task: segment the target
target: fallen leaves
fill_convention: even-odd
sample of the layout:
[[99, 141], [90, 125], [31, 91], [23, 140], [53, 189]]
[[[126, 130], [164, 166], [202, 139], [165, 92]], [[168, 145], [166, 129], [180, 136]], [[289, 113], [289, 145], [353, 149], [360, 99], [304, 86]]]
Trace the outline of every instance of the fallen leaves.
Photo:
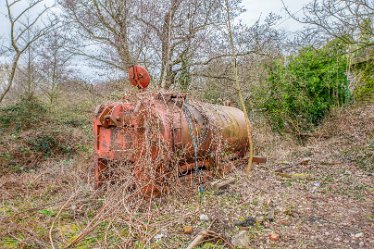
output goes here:
[[274, 232], [273, 232], [271, 233], [270, 233], [269, 238], [271, 241], [275, 241], [274, 242], [279, 240], [280, 236], [280, 235]]
[[192, 234], [193, 230], [192, 226], [184, 226], [183, 229], [183, 233], [186, 234]]

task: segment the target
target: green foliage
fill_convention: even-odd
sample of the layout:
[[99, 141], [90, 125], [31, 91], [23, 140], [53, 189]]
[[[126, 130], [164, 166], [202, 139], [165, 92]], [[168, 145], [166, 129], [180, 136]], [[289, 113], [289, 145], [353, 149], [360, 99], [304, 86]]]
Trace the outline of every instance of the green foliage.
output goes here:
[[82, 127], [86, 124], [85, 120], [74, 119], [70, 119], [62, 122], [64, 123], [62, 124], [68, 125], [72, 127]]
[[361, 23], [360, 28], [359, 38], [357, 46], [352, 55], [352, 72], [354, 76], [355, 80], [353, 95], [356, 101], [374, 101], [374, 50], [373, 46], [368, 45], [372, 43], [372, 39], [373, 29], [372, 31], [373, 24], [371, 18], [365, 18]]
[[17, 239], [12, 237], [4, 237], [0, 239], [0, 244], [1, 248], [10, 248], [8, 249], [15, 248], [19, 248], [19, 243]]
[[222, 105], [223, 103], [222, 95], [222, 91], [218, 88], [213, 85], [210, 84], [208, 88], [208, 89], [205, 90], [203, 94], [202, 99], [204, 102], [208, 102], [214, 104], [218, 104]]
[[355, 66], [354, 65], [353, 72], [358, 82], [356, 82], [356, 86], [353, 92], [354, 99], [357, 101], [373, 101], [374, 99], [374, 61], [367, 61]]
[[52, 217], [56, 214], [52, 211], [47, 209], [42, 209], [44, 210], [39, 210], [38, 213], [39, 213], [46, 216], [51, 217]]
[[[34, 137], [29, 138], [27, 141], [28, 145], [31, 147], [32, 151], [42, 153], [43, 156], [48, 157], [52, 156], [54, 154], [52, 153], [61, 154], [66, 154], [73, 153], [75, 149], [66, 144], [62, 143], [61, 143], [60, 144], [61, 140], [59, 142], [57, 135], [59, 134], [51, 134], [41, 135]], [[61, 142], [66, 142], [67, 141], [63, 141]]]
[[43, 155], [48, 156], [50, 156], [53, 150], [53, 148], [57, 146], [57, 144], [55, 140], [52, 136], [48, 135], [42, 135], [44, 136], [36, 137], [29, 141], [29, 143], [33, 151], [43, 153]]
[[186, 92], [188, 89], [191, 82], [191, 77], [190, 72], [189, 61], [187, 56], [189, 51], [187, 48], [182, 54], [180, 57], [181, 68], [180, 72], [176, 77], [176, 79], [179, 85], [179, 87], [181, 91]]
[[204, 92], [203, 99], [206, 103], [207, 102], [215, 104], [220, 104], [222, 102], [220, 98], [220, 93], [217, 91], [212, 90], [208, 90]]
[[302, 133], [309, 130], [319, 123], [332, 107], [344, 105], [350, 100], [350, 93], [348, 89], [348, 81], [345, 73], [347, 65], [347, 61], [344, 54], [346, 47], [337, 40], [333, 40], [321, 49], [315, 49], [311, 47], [304, 48], [296, 55], [288, 57], [285, 62], [281, 60], [274, 62], [270, 67], [270, 75], [265, 87], [260, 90], [261, 94], [257, 94], [261, 99], [260, 104], [265, 110], [268, 115], [274, 129], [280, 132], [285, 131], [289, 131], [300, 137]]

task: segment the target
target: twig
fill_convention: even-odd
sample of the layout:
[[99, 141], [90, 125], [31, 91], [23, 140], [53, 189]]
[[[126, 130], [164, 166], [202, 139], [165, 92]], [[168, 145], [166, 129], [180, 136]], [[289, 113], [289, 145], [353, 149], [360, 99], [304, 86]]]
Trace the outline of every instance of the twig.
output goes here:
[[210, 230], [208, 230], [210, 236], [216, 238], [220, 239], [231, 249], [235, 249], [235, 248], [226, 238], [215, 232]]
[[53, 241], [52, 233], [54, 225], [56, 221], [60, 215], [62, 211], [70, 202], [75, 195], [76, 194], [72, 194], [66, 202], [62, 205], [53, 221], [49, 230], [49, 237], [52, 248], [55, 249], [55, 247]]
[[216, 189], [220, 189], [226, 187], [226, 186], [231, 184], [234, 183], [236, 179], [234, 178], [229, 178], [224, 180], [218, 181], [216, 181], [212, 183], [212, 186]]
[[97, 226], [101, 224], [101, 223], [105, 221], [104, 220], [100, 221], [93, 225], [88, 229], [86, 229], [75, 239], [69, 244], [68, 245], [63, 248], [65, 249], [70, 248], [79, 242], [92, 232], [92, 231], [96, 229]]
[[196, 247], [202, 243], [205, 239], [205, 238], [209, 236], [208, 230], [204, 230], [202, 231], [201, 231], [189, 245], [186, 249], [192, 249]]
[[[83, 239], [94, 230], [97, 226], [103, 222], [103, 220], [97, 222], [96, 224], [92, 225], [93, 224], [95, 220], [99, 219], [106, 209], [108, 205], [108, 204], [104, 206], [103, 206], [95, 216], [92, 220], [92, 221], [88, 223], [86, 227], [79, 235], [79, 236], [74, 239], [74, 240], [64, 247], [64, 249], [70, 248]], [[109, 208], [108, 210], [110, 210]]]
[[192, 249], [198, 246], [202, 243], [209, 237], [217, 238], [222, 239], [225, 244], [231, 249], [234, 249], [234, 246], [223, 237], [217, 233], [211, 230], [202, 230], [189, 245], [186, 249]]

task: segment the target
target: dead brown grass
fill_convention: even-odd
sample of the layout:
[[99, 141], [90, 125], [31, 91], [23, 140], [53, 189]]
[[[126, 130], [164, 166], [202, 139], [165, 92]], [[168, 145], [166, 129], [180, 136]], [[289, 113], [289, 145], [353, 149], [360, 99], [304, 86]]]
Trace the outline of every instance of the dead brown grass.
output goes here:
[[[274, 134], [260, 119], [254, 123], [256, 154], [269, 157], [269, 162], [264, 165], [255, 166], [250, 175], [243, 174], [245, 163], [236, 162], [237, 170], [229, 174], [237, 180], [225, 189], [217, 190], [207, 185], [200, 199], [197, 188], [179, 187], [168, 195], [154, 199], [135, 198], [137, 193], [131, 187], [131, 177], [126, 178], [126, 172], [121, 172], [123, 181], [107, 185], [104, 189], [93, 191], [88, 174], [92, 155], [90, 151], [81, 152], [70, 159], [46, 160], [41, 162], [34, 171], [0, 176], [0, 248], [52, 248], [115, 248], [185, 248], [199, 232], [208, 228], [225, 238], [231, 238], [238, 233], [240, 228], [234, 224], [248, 217], [255, 217], [257, 222], [246, 229], [253, 248], [374, 248], [373, 233], [373, 172], [369, 168], [360, 166], [360, 157], [364, 156], [369, 161], [373, 142], [374, 126], [374, 104], [362, 107], [338, 111], [327, 119], [325, 123], [304, 146]], [[225, 248], [218, 241], [200, 246], [204, 248]], [[183, 228], [186, 224], [193, 228], [192, 234], [183, 234]], [[273, 241], [268, 238], [271, 233], [280, 234], [279, 240]], [[209, 222], [200, 221], [199, 214], [206, 214], [210, 218]], [[352, 153], [365, 150], [365, 154]]]

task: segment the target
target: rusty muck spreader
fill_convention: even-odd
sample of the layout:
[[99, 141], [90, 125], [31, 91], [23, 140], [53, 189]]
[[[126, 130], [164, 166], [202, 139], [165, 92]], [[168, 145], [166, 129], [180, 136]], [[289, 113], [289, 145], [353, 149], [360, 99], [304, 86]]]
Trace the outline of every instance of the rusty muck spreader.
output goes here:
[[[119, 101], [101, 105], [96, 108], [94, 122], [95, 148], [95, 162], [94, 171], [96, 187], [100, 187], [104, 183], [111, 180], [117, 181], [113, 175], [113, 169], [125, 166], [127, 174], [132, 176], [134, 180], [134, 189], [138, 189], [141, 194], [147, 197], [157, 196], [168, 191], [170, 179], [180, 178], [195, 179], [200, 182], [217, 174], [223, 174], [233, 169], [226, 162], [246, 158], [249, 146], [244, 113], [236, 107], [216, 105], [195, 101], [190, 101], [186, 94], [170, 92], [150, 92], [144, 91], [149, 84], [150, 78], [146, 70], [140, 66], [131, 66], [129, 73], [130, 82], [135, 86], [143, 90], [131, 97], [125, 97]], [[255, 158], [254, 162], [261, 162], [265, 159]]]

